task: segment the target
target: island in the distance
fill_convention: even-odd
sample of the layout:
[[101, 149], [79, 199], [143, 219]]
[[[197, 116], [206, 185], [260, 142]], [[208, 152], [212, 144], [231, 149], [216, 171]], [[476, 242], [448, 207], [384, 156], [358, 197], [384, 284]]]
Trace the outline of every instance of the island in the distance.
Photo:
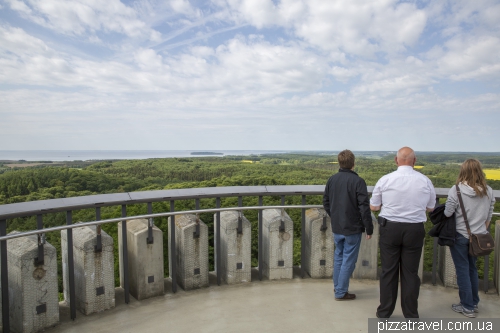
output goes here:
[[215, 152], [192, 152], [189, 154], [194, 155], [224, 155], [223, 153]]

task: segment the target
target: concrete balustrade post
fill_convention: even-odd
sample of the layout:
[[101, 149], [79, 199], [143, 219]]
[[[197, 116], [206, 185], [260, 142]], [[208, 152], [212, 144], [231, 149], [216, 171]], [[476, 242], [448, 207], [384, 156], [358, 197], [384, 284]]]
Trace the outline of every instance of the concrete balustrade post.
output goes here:
[[419, 264], [418, 275], [420, 279], [421, 283], [423, 283], [424, 262], [425, 244], [425, 238], [424, 240], [424, 244], [422, 248], [422, 251]]
[[355, 270], [353, 271], [352, 278], [357, 279], [369, 279], [376, 280], [378, 271], [378, 259], [379, 237], [379, 226], [376, 218], [373, 213], [371, 215], [374, 228], [371, 240], [366, 240], [366, 233], [362, 234], [360, 249], [356, 266]]
[[[251, 223], [242, 213], [235, 211], [224, 211], [220, 213], [221, 247], [221, 274], [222, 280], [229, 284], [234, 284], [247, 282], [251, 282]], [[241, 222], [241, 228], [239, 231], [239, 225]], [[214, 232], [217, 232], [214, 224]], [[215, 259], [217, 257], [215, 252]]]
[[[73, 229], [73, 241], [74, 271], [76, 307], [79, 311], [86, 315], [113, 308], [115, 305], [115, 295], [114, 272], [113, 238], [105, 232], [101, 230], [101, 241], [102, 247], [101, 251], [96, 251], [97, 237], [96, 226], [87, 226]], [[63, 288], [65, 301], [69, 304], [70, 300], [69, 285], [68, 258], [67, 243], [67, 229], [61, 232], [61, 240], [63, 271]]]
[[[169, 267], [174, 259], [176, 261], [176, 272], [177, 282], [185, 291], [209, 286], [209, 279], [208, 274], [209, 270], [208, 261], [208, 228], [205, 223], [192, 214], [175, 215], [175, 249], [176, 255], [173, 259], [169, 252]], [[168, 227], [169, 236], [171, 233], [171, 217], [169, 216]], [[169, 238], [169, 249], [170, 247], [170, 236]]]
[[293, 278], [293, 222], [284, 210], [274, 209], [264, 209], [262, 215], [263, 223], [262, 236], [263, 275], [269, 278], [269, 280], [280, 279], [289, 279]]
[[[138, 300], [159, 296], [164, 294], [164, 272], [163, 249], [163, 232], [155, 226], [151, 227], [152, 237], [152, 243], [148, 242], [149, 222], [147, 219], [135, 219], [133, 220], [127, 220], [126, 226], [128, 261], [128, 269], [130, 294]], [[122, 238], [122, 229], [123, 225], [120, 221], [118, 224], [119, 260], [120, 264], [120, 282], [122, 286], [124, 281], [122, 266], [123, 257]]]
[[305, 255], [302, 264], [311, 278], [332, 278], [334, 257], [333, 253], [334, 249], [334, 245], [331, 226], [331, 219], [326, 213], [324, 209], [314, 208], [306, 210], [305, 215], [305, 244], [302, 245], [305, 247]]
[[451, 256], [450, 250], [448, 246], [439, 246], [438, 253], [438, 274], [442, 282], [445, 287], [449, 287], [458, 288], [456, 272], [452, 257]]
[[58, 286], [57, 271], [57, 253], [55, 248], [47, 242], [43, 243], [44, 251], [43, 264], [37, 265], [39, 252], [37, 235], [24, 237], [8, 240], [8, 273], [10, 308], [10, 329], [14, 332], [38, 332], [55, 325], [59, 322]]

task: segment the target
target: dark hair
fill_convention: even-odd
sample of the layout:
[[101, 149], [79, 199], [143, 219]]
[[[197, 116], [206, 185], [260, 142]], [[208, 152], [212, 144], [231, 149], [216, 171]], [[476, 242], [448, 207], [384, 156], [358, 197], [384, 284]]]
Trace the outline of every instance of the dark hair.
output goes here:
[[473, 188], [473, 189], [480, 198], [487, 194], [487, 186], [485, 176], [482, 169], [481, 163], [476, 159], [468, 159], [462, 163], [457, 181], [457, 184], [461, 182], [466, 184]]
[[338, 155], [338, 161], [340, 168], [347, 169], [351, 169], [354, 167], [355, 157], [352, 151], [346, 149], [346, 150], [341, 151]]

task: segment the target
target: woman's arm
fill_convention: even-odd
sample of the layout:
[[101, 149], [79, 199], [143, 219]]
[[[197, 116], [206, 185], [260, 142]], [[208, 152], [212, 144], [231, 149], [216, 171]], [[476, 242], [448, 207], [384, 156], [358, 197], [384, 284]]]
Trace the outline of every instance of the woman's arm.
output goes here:
[[454, 214], [458, 204], [458, 198], [456, 190], [454, 186], [449, 190], [447, 200], [445, 205], [445, 209], [444, 214], [448, 217], [449, 217]]

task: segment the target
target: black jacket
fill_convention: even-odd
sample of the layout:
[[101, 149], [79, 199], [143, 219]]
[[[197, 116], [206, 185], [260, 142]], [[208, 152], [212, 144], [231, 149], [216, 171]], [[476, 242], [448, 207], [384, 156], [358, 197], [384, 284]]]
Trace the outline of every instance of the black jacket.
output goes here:
[[438, 237], [438, 244], [442, 246], [454, 246], [455, 242], [456, 230], [456, 223], [455, 214], [448, 217], [444, 214], [445, 204], [441, 204], [436, 206], [433, 211], [429, 215], [430, 219], [434, 225], [428, 233], [431, 237]]
[[333, 233], [345, 235], [350, 235], [367, 231], [367, 235], [373, 234], [373, 224], [369, 204], [369, 198], [365, 181], [353, 171], [348, 169], [340, 169], [338, 173], [330, 177], [326, 185], [323, 200], [324, 209], [331, 218], [332, 229]]

